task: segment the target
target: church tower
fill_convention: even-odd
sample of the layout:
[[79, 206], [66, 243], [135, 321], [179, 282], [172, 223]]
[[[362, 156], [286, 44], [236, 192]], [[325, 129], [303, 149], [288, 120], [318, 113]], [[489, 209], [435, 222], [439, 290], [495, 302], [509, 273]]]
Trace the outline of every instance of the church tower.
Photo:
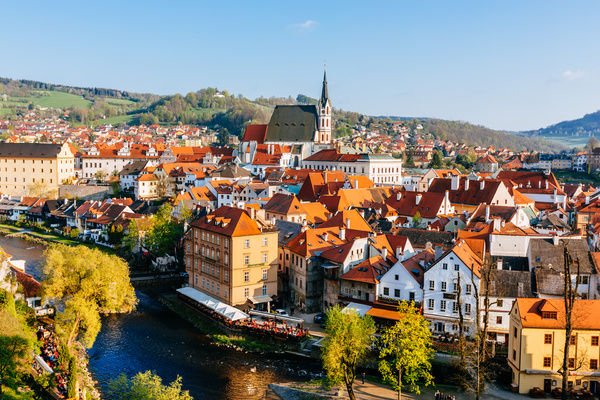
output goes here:
[[331, 103], [328, 96], [327, 80], [326, 75], [326, 71], [324, 71], [324, 74], [321, 97], [317, 106], [318, 108], [318, 138], [317, 142], [321, 144], [327, 144], [331, 143], [331, 114], [332, 110]]

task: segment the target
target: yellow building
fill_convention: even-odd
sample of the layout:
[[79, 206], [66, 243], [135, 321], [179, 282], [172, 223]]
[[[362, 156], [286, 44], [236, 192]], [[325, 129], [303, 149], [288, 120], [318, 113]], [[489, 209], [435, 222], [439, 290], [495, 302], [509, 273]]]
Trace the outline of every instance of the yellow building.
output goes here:
[[[563, 299], [518, 298], [513, 305], [510, 316], [508, 363], [512, 371], [512, 388], [520, 393], [528, 393], [531, 388], [539, 388], [548, 393], [562, 386], [562, 378], [559, 372], [563, 361], [565, 334], [565, 311]], [[568, 387], [576, 390], [586, 389], [598, 394], [600, 390], [600, 371], [598, 364], [600, 357], [600, 300], [576, 300], [572, 315], [573, 332], [571, 337], [568, 361], [569, 374]]]
[[268, 227], [262, 226], [248, 215], [244, 210], [232, 207], [224, 206], [193, 222], [186, 239], [185, 257], [190, 286], [224, 303], [244, 309], [255, 308], [269, 310], [272, 297], [277, 294], [277, 272], [278, 232]]
[[69, 144], [29, 143], [0, 143], [0, 193], [15, 196], [58, 197], [58, 186], [75, 178], [75, 160], [74, 155]]

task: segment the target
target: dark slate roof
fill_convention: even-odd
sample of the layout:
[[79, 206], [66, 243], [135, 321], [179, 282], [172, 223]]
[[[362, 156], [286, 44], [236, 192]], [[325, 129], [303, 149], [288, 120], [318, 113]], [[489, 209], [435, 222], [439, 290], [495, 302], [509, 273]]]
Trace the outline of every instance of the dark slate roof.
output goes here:
[[139, 161], [134, 161], [124, 166], [122, 170], [120, 171], [120, 175], [123, 175], [138, 174], [146, 167], [147, 161], [145, 160], [137, 160]]
[[277, 105], [273, 113], [269, 122], [265, 142], [313, 142], [315, 131], [318, 129], [317, 124], [318, 117], [317, 110], [315, 105]]
[[35, 158], [56, 158], [60, 151], [62, 146], [61, 144], [39, 143], [10, 143], [2, 142], [0, 145], [0, 157]]
[[522, 271], [500, 270], [495, 269], [491, 271], [491, 276], [489, 290], [489, 295], [492, 297], [504, 297], [513, 298], [534, 297], [532, 290], [531, 272], [527, 271]]
[[571, 257], [574, 261], [579, 260], [580, 268], [580, 272], [586, 274], [594, 273], [594, 268], [592, 264], [589, 247], [585, 238], [580, 239], [567, 239], [561, 240], [558, 245], [554, 245], [552, 240], [542, 239], [530, 239], [530, 268], [539, 267], [547, 267], [551, 266], [553, 270], [560, 272], [564, 271], [564, 248], [563, 244], [567, 246]]
[[302, 228], [302, 225], [295, 223], [283, 220], [276, 220], [275, 223], [278, 233], [278, 242], [279, 246], [284, 246], [292, 239], [300, 233]]
[[232, 178], [237, 178], [248, 177], [250, 176], [250, 172], [244, 168], [232, 163], [228, 163], [221, 166], [210, 173], [211, 177]]
[[540, 295], [545, 295], [562, 296], [564, 293], [564, 279], [558, 271], [552, 269], [546, 268], [535, 268], [534, 272], [535, 274], [535, 284], [536, 292]]
[[445, 246], [452, 245], [454, 236], [452, 232], [446, 232], [425, 230], [419, 229], [405, 228], [401, 228], [395, 233], [398, 235], [407, 236], [412, 244], [416, 247], [424, 247], [427, 243], [431, 243], [433, 245], [440, 245]]

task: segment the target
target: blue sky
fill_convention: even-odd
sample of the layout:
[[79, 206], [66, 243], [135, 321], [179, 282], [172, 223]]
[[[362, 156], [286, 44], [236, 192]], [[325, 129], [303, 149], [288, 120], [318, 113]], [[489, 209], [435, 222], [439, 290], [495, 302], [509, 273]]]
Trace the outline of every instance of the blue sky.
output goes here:
[[576, 118], [600, 108], [599, 1], [388, 1], [230, 1], [103, 1], [93, 2], [5, 2], [0, 23], [0, 76], [85, 86], [104, 87], [163, 94], [184, 93], [210, 86], [251, 97], [305, 94], [318, 97], [324, 61], [327, 65], [330, 95], [335, 107], [376, 115], [426, 116], [469, 121], [504, 130], [533, 129], [566, 119]]

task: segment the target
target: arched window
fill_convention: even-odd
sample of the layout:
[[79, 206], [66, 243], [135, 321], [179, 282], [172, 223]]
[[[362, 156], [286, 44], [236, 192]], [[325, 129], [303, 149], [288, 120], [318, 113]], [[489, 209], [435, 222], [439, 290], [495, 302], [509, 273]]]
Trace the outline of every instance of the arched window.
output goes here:
[[327, 105], [326, 109], [326, 113], [329, 114], [329, 109]]

